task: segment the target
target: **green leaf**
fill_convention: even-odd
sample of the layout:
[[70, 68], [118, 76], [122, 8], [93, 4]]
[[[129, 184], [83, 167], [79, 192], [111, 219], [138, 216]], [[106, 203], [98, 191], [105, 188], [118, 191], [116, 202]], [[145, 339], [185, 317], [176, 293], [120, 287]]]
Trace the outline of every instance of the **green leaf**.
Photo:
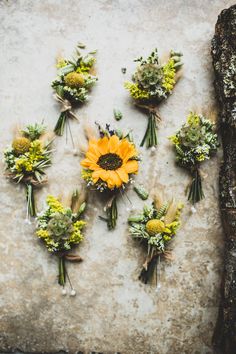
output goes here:
[[113, 111], [114, 117], [117, 121], [121, 120], [123, 116], [120, 110], [114, 109]]

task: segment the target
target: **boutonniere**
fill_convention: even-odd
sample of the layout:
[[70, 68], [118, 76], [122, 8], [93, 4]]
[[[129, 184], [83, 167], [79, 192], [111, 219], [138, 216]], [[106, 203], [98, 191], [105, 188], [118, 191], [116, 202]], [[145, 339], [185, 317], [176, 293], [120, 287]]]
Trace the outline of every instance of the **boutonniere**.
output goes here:
[[78, 255], [71, 253], [72, 248], [82, 242], [84, 237], [82, 231], [85, 225], [85, 221], [81, 220], [81, 216], [85, 209], [86, 203], [81, 198], [77, 190], [72, 195], [68, 206], [64, 206], [59, 199], [51, 195], [48, 196], [46, 200], [47, 206], [37, 217], [37, 223], [36, 234], [43, 242], [50, 253], [58, 257], [58, 282], [63, 288], [62, 294], [66, 295], [66, 289], [64, 289], [66, 283], [66, 279], [68, 279], [71, 289], [71, 294], [73, 297], [76, 293], [72, 285], [71, 280], [66, 269], [66, 261], [77, 262], [82, 261], [82, 258]]
[[66, 134], [69, 134], [74, 145], [69, 119], [71, 118], [78, 119], [73, 110], [88, 100], [90, 91], [98, 79], [95, 74], [94, 67], [96, 60], [94, 56], [95, 52], [91, 52], [83, 56], [80, 51], [81, 46], [78, 46], [76, 50], [75, 57], [71, 60], [63, 58], [59, 58], [57, 62], [57, 77], [52, 83], [52, 87], [55, 91], [54, 97], [61, 105], [61, 112], [54, 130], [57, 135], [62, 136], [65, 128], [66, 128]]
[[26, 189], [27, 211], [27, 217], [26, 219], [29, 223], [29, 216], [36, 216], [36, 208], [34, 194], [34, 189], [42, 185], [48, 180], [44, 170], [51, 165], [51, 149], [52, 139], [50, 138], [50, 134], [46, 133], [46, 127], [42, 124], [37, 124], [27, 126], [24, 130], [18, 131], [12, 142], [11, 146], [4, 151], [4, 160], [6, 167], [6, 176], [15, 182], [24, 184]]
[[160, 120], [160, 117], [157, 111], [156, 106], [162, 101], [168, 98], [168, 97], [172, 92], [178, 78], [177, 73], [182, 66], [181, 58], [182, 54], [177, 52], [171, 51], [168, 61], [161, 64], [156, 48], [146, 60], [142, 56], [134, 61], [138, 63], [138, 65], [132, 77], [132, 82], [125, 82], [124, 86], [129, 92], [131, 96], [135, 101], [136, 105], [142, 109], [146, 110], [148, 113], [148, 125], [141, 144], [142, 147], [146, 143], [146, 148], [155, 147], [157, 144], [157, 124]]
[[191, 172], [192, 180], [189, 190], [188, 199], [193, 205], [205, 197], [202, 188], [202, 180], [200, 170], [200, 164], [206, 160], [209, 160], [216, 152], [219, 145], [218, 137], [214, 130], [214, 124], [202, 115], [191, 112], [187, 117], [187, 121], [176, 134], [169, 138], [175, 146], [176, 158], [178, 165], [187, 169]]
[[82, 177], [86, 182], [89, 188], [100, 192], [106, 194], [108, 201], [106, 207], [106, 218], [101, 218], [106, 221], [109, 229], [115, 229], [117, 217], [117, 197], [124, 194], [129, 183], [132, 183], [133, 175], [137, 174], [139, 166], [138, 163], [139, 157], [134, 142], [133, 142], [130, 134], [124, 134], [117, 130], [112, 130], [108, 124], [104, 130], [99, 126], [100, 138], [92, 137], [88, 138], [88, 148], [85, 154], [85, 158], [81, 161], [82, 171]]
[[136, 215], [132, 215], [127, 219], [130, 225], [129, 230], [130, 233], [133, 238], [139, 240], [141, 244], [143, 244], [146, 250], [146, 257], [141, 271], [139, 277], [140, 280], [146, 284], [147, 282], [151, 281], [153, 275], [156, 274], [157, 290], [160, 286], [160, 265], [161, 259], [172, 260], [172, 256], [170, 248], [171, 242], [175, 236], [180, 225], [180, 213], [183, 205], [174, 201], [168, 202], [164, 202], [159, 198], [156, 197], [150, 206], [145, 205], [142, 211]]

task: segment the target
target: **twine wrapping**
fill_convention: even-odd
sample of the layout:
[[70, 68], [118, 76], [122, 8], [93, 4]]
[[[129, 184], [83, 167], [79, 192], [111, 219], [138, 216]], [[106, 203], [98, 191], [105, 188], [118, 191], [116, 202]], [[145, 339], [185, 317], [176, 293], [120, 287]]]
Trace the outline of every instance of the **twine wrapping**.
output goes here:
[[54, 94], [53, 96], [57, 101], [61, 103], [61, 112], [67, 112], [68, 116], [73, 119], [75, 119], [79, 121], [79, 119], [72, 111], [72, 106], [69, 100], [65, 99], [64, 99], [60, 96], [58, 94]]

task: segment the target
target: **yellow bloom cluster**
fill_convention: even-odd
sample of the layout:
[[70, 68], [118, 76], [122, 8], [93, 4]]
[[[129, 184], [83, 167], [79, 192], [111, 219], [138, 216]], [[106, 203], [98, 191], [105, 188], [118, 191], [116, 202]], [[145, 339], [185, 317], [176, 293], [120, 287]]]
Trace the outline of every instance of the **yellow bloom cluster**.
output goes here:
[[36, 231], [36, 235], [44, 241], [49, 251], [51, 251], [51, 249], [55, 247], [55, 248], [58, 247], [58, 242], [57, 242], [51, 238], [51, 236], [47, 230], [43, 229], [40, 229]]
[[179, 138], [175, 135], [172, 136], [171, 137], [170, 135], [169, 140], [173, 142], [174, 145], [179, 145], [180, 143]]
[[163, 67], [164, 78], [163, 79], [162, 86], [167, 92], [171, 92], [173, 90], [175, 83], [175, 78], [174, 80], [175, 74], [175, 69], [174, 65], [175, 63], [173, 59], [169, 59], [169, 61]]
[[40, 229], [36, 231], [36, 235], [40, 238], [41, 238], [45, 239], [49, 237], [49, 233], [48, 231], [43, 229]]
[[204, 161], [206, 158], [207, 157], [203, 154], [199, 154], [201, 155], [196, 156], [196, 160], [200, 162]]
[[62, 58], [59, 58], [57, 61], [56, 67], [60, 69], [61, 68], [65, 67], [67, 64], [66, 60]]
[[199, 115], [195, 114], [192, 112], [191, 111], [187, 118], [187, 123], [191, 126], [195, 126], [199, 125], [200, 121], [200, 119]]
[[83, 86], [85, 81], [84, 76], [83, 74], [76, 72], [75, 73], [74, 71], [67, 74], [64, 79], [66, 85], [72, 88], [78, 88]]
[[151, 235], [154, 235], [158, 233], [165, 232], [165, 226], [164, 222], [158, 219], [152, 219], [147, 222], [146, 227], [147, 232]]
[[16, 159], [15, 166], [17, 172], [20, 173], [24, 171], [31, 172], [33, 169], [34, 163], [42, 159], [43, 159], [43, 149], [42, 144], [40, 140], [35, 140], [30, 143], [29, 151], [20, 157]]
[[138, 100], [142, 100], [149, 99], [149, 93], [139, 88], [137, 84], [129, 82], [125, 82], [124, 86], [128, 91], [129, 89], [130, 94], [134, 99]]
[[169, 224], [166, 224], [166, 228], [170, 230], [166, 233], [170, 233], [172, 237], [173, 236], [177, 233], [176, 232], [180, 225], [181, 224], [179, 220], [180, 218], [181, 210], [183, 209], [184, 205], [181, 203], [179, 203], [177, 207], [177, 208], [174, 221]]
[[15, 165], [16, 170], [19, 174], [20, 173], [24, 171], [31, 172], [33, 169], [33, 165], [28, 156], [22, 156], [22, 157], [17, 159]]
[[15, 153], [19, 155], [26, 153], [28, 150], [29, 152], [30, 144], [30, 140], [28, 138], [24, 137], [18, 137], [13, 140], [12, 147]]
[[42, 142], [38, 139], [33, 141], [32, 141], [30, 145], [29, 151], [29, 155], [30, 159], [34, 160], [39, 160], [44, 157], [42, 156], [43, 152]]
[[90, 171], [92, 170], [82, 169], [81, 173], [81, 177], [87, 182], [92, 181], [92, 171]]
[[[85, 63], [80, 63], [80, 65], [76, 70], [77, 73], [89, 73], [89, 72], [91, 68], [92, 67], [84, 64]], [[96, 60], [94, 60], [93, 65], [95, 61]]]
[[74, 243], [72, 244], [78, 243], [82, 241], [84, 237], [81, 232], [81, 230], [86, 224], [86, 222], [81, 220], [77, 220], [73, 225], [73, 229], [74, 229], [72, 234], [71, 235], [69, 239], [69, 243]]
[[48, 205], [53, 213], [59, 212], [63, 213], [64, 211], [63, 205], [60, 203], [58, 199], [51, 195], [48, 195], [46, 200]]

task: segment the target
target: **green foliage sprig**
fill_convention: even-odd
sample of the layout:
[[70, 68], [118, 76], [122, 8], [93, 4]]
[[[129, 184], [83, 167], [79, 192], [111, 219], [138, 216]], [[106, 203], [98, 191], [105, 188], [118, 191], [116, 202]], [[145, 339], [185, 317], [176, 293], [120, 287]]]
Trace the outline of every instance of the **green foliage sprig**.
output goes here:
[[36, 215], [36, 210], [34, 194], [34, 187], [42, 184], [46, 182], [47, 178], [46, 179], [45, 169], [51, 165], [51, 154], [52, 152], [51, 147], [52, 141], [46, 133], [45, 135], [46, 127], [42, 124], [29, 125], [17, 135], [13, 141], [11, 146], [4, 151], [4, 159], [6, 166], [6, 170], [7, 176], [15, 182], [18, 183], [23, 182], [26, 188], [27, 210], [27, 215], [34, 216]]
[[36, 234], [45, 244], [49, 252], [57, 256], [59, 261], [59, 270], [58, 281], [60, 285], [64, 287], [66, 281], [67, 273], [65, 265], [65, 260], [74, 261], [82, 261], [81, 257], [69, 254], [68, 252], [72, 249], [72, 247], [82, 242], [84, 238], [82, 231], [85, 225], [85, 221], [81, 220], [81, 216], [85, 210], [86, 202], [76, 202], [80, 195], [76, 192], [71, 199], [71, 207], [64, 207], [62, 203], [58, 199], [51, 195], [48, 196], [46, 201], [47, 205], [46, 209], [37, 216], [37, 225]]
[[[145, 103], [149, 116], [149, 122], [143, 139], [141, 143], [141, 147], [146, 143], [146, 148], [155, 147], [157, 144], [157, 136], [156, 132], [157, 128], [157, 124], [159, 117], [153, 108], [153, 105], [157, 105], [171, 94], [176, 83], [176, 74], [183, 64], [181, 61], [182, 53], [171, 51], [168, 61], [163, 64], [160, 61], [157, 49], [155, 49], [146, 60], [142, 56], [134, 61], [138, 63], [138, 65], [135, 72], [132, 77], [132, 82], [125, 82], [124, 86], [129, 92], [132, 98], [136, 101], [136, 105], [142, 108]], [[151, 104], [150, 110], [146, 105]]]
[[215, 132], [213, 123], [202, 115], [192, 112], [187, 116], [187, 121], [176, 134], [170, 137], [170, 139], [175, 146], [176, 160], [179, 165], [189, 170], [192, 175], [192, 183], [189, 190], [188, 199], [194, 204], [200, 201], [204, 196], [202, 185], [201, 175], [199, 169], [200, 164], [206, 160], [209, 160], [216, 152], [219, 145], [217, 134]]
[[162, 255], [168, 257], [168, 249], [170, 242], [176, 234], [177, 231], [180, 225], [180, 215], [183, 205], [179, 203], [177, 205], [174, 201], [165, 203], [165, 202], [156, 199], [151, 206], [144, 206], [143, 210], [137, 215], [130, 216], [128, 219], [129, 225], [130, 223], [129, 231], [132, 237], [139, 240], [147, 248], [147, 255], [140, 274], [139, 279], [145, 283], [150, 281], [156, 266], [158, 257]]
[[82, 45], [78, 45], [76, 51], [74, 59], [70, 60], [63, 58], [58, 59], [57, 64], [57, 75], [56, 79], [52, 83], [52, 87], [55, 91], [57, 95], [57, 100], [61, 101], [62, 107], [62, 111], [59, 117], [56, 125], [54, 130], [57, 135], [63, 135], [64, 129], [66, 123], [68, 118], [75, 118], [76, 116], [72, 113], [71, 109], [77, 105], [79, 105], [87, 101], [89, 97], [89, 92], [94, 85], [98, 79], [94, 72], [94, 65], [96, 61], [93, 51], [85, 55], [82, 55], [79, 49]]

